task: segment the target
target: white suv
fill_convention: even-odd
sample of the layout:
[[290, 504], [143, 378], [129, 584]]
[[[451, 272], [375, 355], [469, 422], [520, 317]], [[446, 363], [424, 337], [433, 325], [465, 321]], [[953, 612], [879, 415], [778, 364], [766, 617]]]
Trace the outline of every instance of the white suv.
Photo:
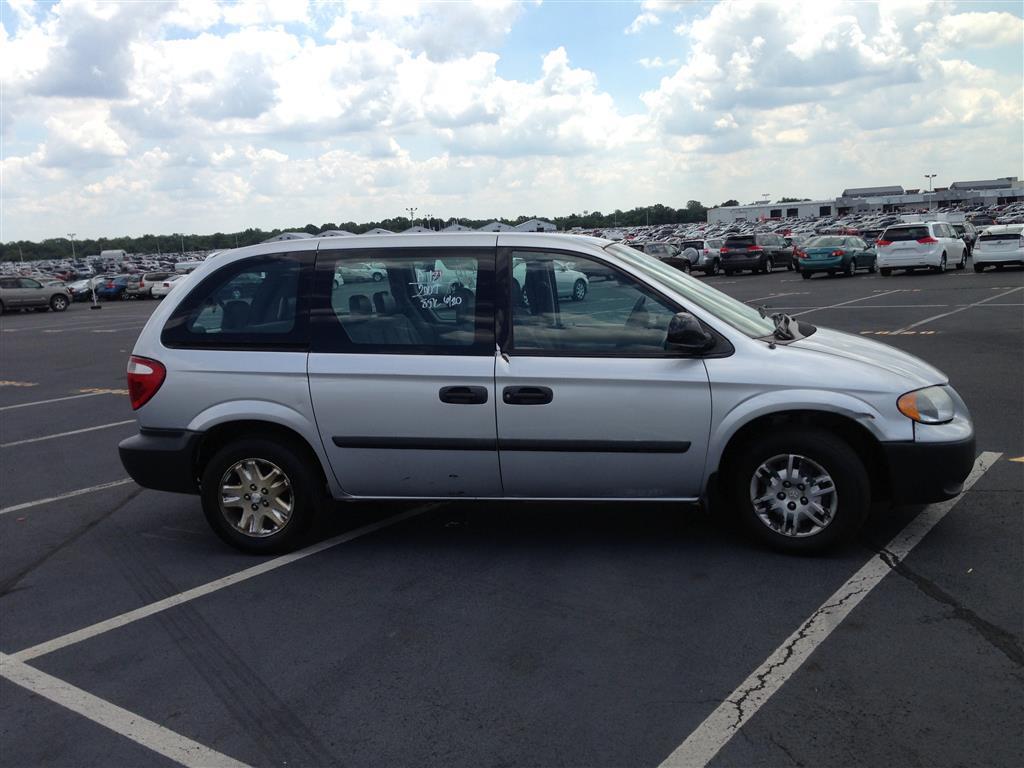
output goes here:
[[954, 263], [957, 269], [964, 269], [968, 250], [966, 244], [947, 222], [925, 222], [919, 223], [894, 225], [887, 228], [875, 243], [878, 267], [882, 276], [890, 276], [894, 269], [928, 268], [936, 272], [944, 272], [950, 263]]
[[992, 226], [983, 231], [977, 239], [972, 256], [974, 271], [980, 273], [988, 266], [999, 268], [1006, 264], [1013, 264], [1024, 265], [1024, 224], [1011, 224], [1013, 225]]

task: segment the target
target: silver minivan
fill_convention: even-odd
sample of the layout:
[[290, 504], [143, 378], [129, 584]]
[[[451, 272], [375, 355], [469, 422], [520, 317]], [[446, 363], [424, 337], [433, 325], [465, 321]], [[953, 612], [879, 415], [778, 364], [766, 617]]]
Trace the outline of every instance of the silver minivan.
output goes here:
[[[246, 551], [261, 553], [294, 548], [317, 510], [332, 500], [401, 499], [515, 499], [709, 502], [740, 517], [749, 530], [771, 545], [789, 552], [819, 551], [853, 536], [874, 501], [925, 503], [957, 495], [975, 459], [974, 431], [967, 407], [941, 371], [895, 348], [779, 314], [768, 316], [629, 246], [582, 236], [503, 232], [330, 238], [268, 243], [220, 253], [204, 262], [155, 310], [137, 341], [128, 365], [128, 386], [141, 431], [120, 444], [121, 462], [140, 486], [199, 495], [207, 521], [224, 540]], [[380, 281], [336, 281], [340, 269], [369, 262], [380, 267]], [[589, 277], [586, 294], [566, 297], [558, 278], [566, 269]]]

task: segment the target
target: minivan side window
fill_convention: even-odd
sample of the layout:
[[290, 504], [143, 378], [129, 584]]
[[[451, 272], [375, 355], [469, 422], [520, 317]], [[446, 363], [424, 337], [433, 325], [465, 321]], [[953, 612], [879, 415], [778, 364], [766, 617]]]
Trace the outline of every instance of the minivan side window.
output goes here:
[[366, 250], [349, 248], [318, 252], [313, 307], [313, 350], [317, 352], [352, 352], [376, 354], [450, 354], [493, 355], [495, 350], [493, 322], [493, 249], [457, 248], [395, 248]]
[[575, 254], [532, 251], [512, 251], [511, 300], [512, 329], [511, 349], [517, 353], [570, 356], [647, 356], [664, 354], [668, 325], [677, 310], [650, 289], [628, 276], [599, 261]]
[[305, 348], [308, 343], [307, 323], [309, 285], [312, 260], [312, 253], [296, 253], [255, 257], [231, 263], [208, 276], [197, 285], [175, 310], [162, 331], [161, 342], [170, 347], [261, 348]]

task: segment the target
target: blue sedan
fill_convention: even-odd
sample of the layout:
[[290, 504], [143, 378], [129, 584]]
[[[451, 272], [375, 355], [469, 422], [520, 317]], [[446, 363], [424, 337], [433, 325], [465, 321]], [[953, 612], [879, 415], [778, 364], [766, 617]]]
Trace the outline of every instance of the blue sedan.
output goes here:
[[863, 239], [853, 236], [826, 235], [814, 237], [797, 249], [795, 253], [798, 268], [804, 279], [810, 279], [815, 272], [822, 272], [832, 276], [838, 273], [853, 277], [857, 269], [866, 269], [872, 273], [876, 271], [876, 254], [874, 248], [869, 246]]

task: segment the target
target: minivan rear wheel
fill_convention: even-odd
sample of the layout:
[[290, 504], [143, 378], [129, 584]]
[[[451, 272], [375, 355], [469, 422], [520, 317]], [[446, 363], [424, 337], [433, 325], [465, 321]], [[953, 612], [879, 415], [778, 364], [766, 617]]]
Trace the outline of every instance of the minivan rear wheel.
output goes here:
[[225, 446], [215, 453], [203, 469], [201, 480], [201, 497], [204, 514], [209, 524], [222, 540], [243, 551], [254, 554], [278, 553], [293, 550], [315, 517], [317, 505], [323, 494], [315, 474], [287, 443], [257, 438], [243, 438]]
[[730, 496], [730, 505], [739, 515], [743, 524], [749, 532], [773, 548], [784, 552], [809, 554], [823, 551], [851, 539], [866, 517], [870, 504], [870, 485], [866, 469], [855, 451], [844, 441], [823, 430], [791, 428], [760, 438], [745, 445], [732, 460], [725, 474], [727, 492]]

